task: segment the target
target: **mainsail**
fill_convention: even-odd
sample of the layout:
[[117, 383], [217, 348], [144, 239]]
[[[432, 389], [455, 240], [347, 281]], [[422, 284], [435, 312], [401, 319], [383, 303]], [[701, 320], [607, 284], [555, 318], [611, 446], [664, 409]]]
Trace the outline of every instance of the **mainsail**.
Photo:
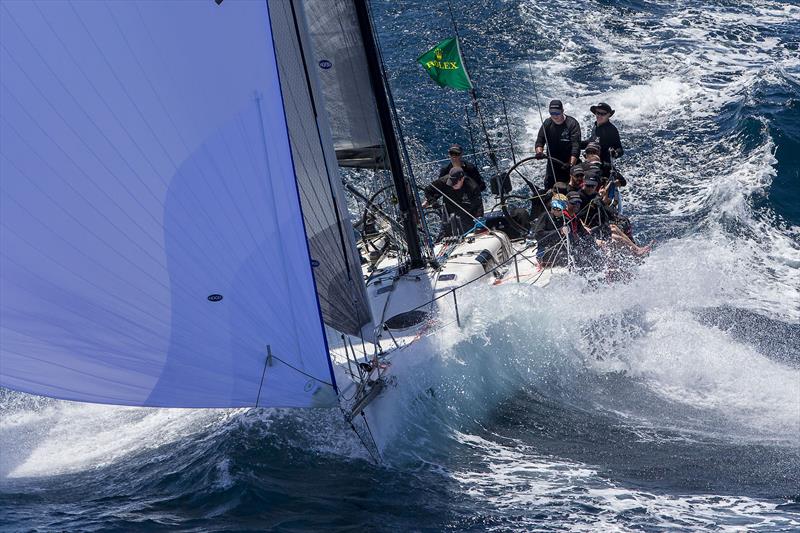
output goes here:
[[314, 50], [308, 61], [319, 77], [325, 100], [336, 154], [340, 167], [386, 168], [384, 141], [368, 72], [366, 56], [353, 0], [304, 0], [303, 5], [308, 23], [308, 30]]
[[[220, 5], [210, 2], [0, 3], [0, 69], [3, 73], [0, 106], [0, 171], [2, 186], [0, 213], [0, 386], [65, 399], [129, 405], [204, 407], [333, 405], [335, 385], [319, 311], [337, 295], [315, 291], [314, 275], [324, 284], [341, 282], [353, 237], [337, 203], [331, 156], [325, 153], [326, 134], [311, 109], [302, 62], [288, 65], [299, 35], [284, 9], [281, 20], [270, 20], [287, 2], [225, 2]], [[357, 306], [360, 277], [349, 275], [346, 306]], [[353, 331], [370, 318], [363, 314], [341, 327]], [[315, 246], [317, 235], [324, 235], [324, 246]], [[286, 77], [296, 84], [289, 95]], [[332, 268], [327, 261], [338, 253]]]
[[[372, 323], [353, 229], [350, 222], [329, 126], [328, 117], [333, 115], [317, 78], [318, 67], [314, 45], [308, 34], [302, 3], [294, 0], [269, 2], [269, 7], [284, 103], [288, 121], [292, 151], [311, 254], [316, 266], [314, 270], [321, 308], [325, 323], [341, 332], [361, 336], [363, 327]], [[351, 103], [333, 108], [343, 115], [361, 116], [367, 113], [362, 109], [369, 106], [369, 101], [362, 100], [357, 108]]]

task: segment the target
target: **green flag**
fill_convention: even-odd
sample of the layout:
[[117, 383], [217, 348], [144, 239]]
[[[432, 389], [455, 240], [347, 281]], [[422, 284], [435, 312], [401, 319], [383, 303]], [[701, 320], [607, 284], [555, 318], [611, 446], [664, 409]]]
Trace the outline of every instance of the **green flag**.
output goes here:
[[417, 60], [427, 71], [433, 80], [442, 87], [449, 87], [459, 90], [471, 90], [473, 87], [463, 61], [457, 37], [444, 39], [434, 47], [420, 56]]

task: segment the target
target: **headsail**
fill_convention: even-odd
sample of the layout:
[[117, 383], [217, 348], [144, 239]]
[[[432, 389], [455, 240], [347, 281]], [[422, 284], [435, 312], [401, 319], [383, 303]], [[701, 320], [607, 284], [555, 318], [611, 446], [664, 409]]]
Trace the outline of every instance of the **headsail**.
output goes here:
[[[305, 161], [292, 160], [281, 90], [277, 63], [268, 10], [264, 2], [68, 3], [1, 3], [0, 66], [3, 73], [0, 106], [0, 170], [2, 189], [0, 216], [0, 386], [72, 400], [132, 405], [202, 407], [331, 405], [333, 379], [324, 338], [295, 177]], [[275, 358], [266, 362], [268, 345]]]

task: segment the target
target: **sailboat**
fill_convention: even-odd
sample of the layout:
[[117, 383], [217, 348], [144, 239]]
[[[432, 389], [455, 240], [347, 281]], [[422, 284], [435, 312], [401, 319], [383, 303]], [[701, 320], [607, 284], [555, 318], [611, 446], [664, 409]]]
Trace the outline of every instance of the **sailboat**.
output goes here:
[[[394, 353], [427, 331], [438, 314], [454, 311], [458, 322], [458, 289], [471, 283], [532, 282], [546, 284], [552, 272], [537, 265], [529, 241], [512, 242], [502, 231], [477, 231], [463, 238], [435, 244], [425, 241], [416, 190], [406, 177], [393, 111], [366, 0], [288, 0], [257, 2], [3, 3], [0, 32], [2, 84], [0, 115], [1, 232], [0, 297], [0, 387], [72, 401], [134, 406], [205, 408], [269, 407], [340, 408], [363, 438], [388, 395], [384, 393]], [[392, 230], [403, 238], [378, 260], [364, 262], [351, 221], [339, 168], [352, 167], [391, 174], [398, 215]]]

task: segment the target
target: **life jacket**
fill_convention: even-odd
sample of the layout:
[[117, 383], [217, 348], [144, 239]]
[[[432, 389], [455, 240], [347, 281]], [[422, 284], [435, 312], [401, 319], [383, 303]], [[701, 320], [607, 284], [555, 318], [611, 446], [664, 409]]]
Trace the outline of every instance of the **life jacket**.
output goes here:
[[578, 236], [579, 220], [576, 215], [572, 215], [566, 210], [561, 213], [567, 220], [570, 226], [570, 232], [575, 235]]

